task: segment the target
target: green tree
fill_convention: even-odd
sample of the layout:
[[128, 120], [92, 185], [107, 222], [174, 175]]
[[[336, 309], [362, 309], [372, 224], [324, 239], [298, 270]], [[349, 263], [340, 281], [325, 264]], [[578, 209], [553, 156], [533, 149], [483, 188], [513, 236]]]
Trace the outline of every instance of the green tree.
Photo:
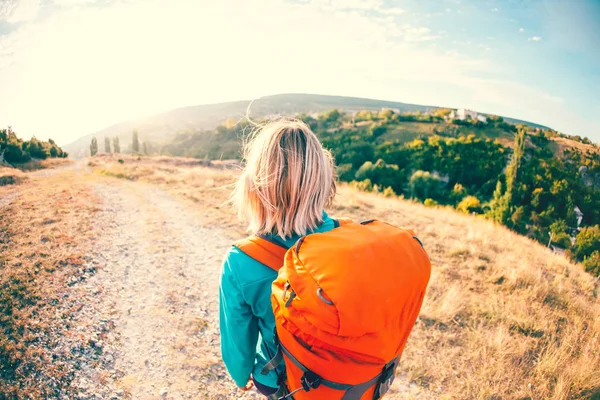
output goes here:
[[145, 142], [144, 141], [142, 147], [143, 151], [142, 149], [144, 155], [148, 155], [149, 154], [148, 149], [147, 143]]
[[600, 276], [600, 251], [594, 251], [591, 255], [584, 258], [583, 262], [582, 262], [586, 271], [596, 276]]
[[138, 154], [140, 151], [140, 145], [138, 131], [136, 130], [133, 131], [132, 140], [132, 151], [134, 154]]
[[329, 111], [321, 114], [320, 114], [318, 118], [320, 121], [324, 122], [326, 126], [333, 127], [339, 126], [341, 123], [341, 118], [343, 114], [337, 109], [333, 109]]
[[105, 152], [107, 153], [111, 153], [110, 137], [105, 137]]
[[555, 221], [550, 225], [550, 231], [551, 231], [553, 235], [558, 235], [562, 233], [566, 233], [568, 228], [568, 227], [565, 220], [563, 219], [559, 219]]
[[370, 135], [373, 139], [377, 138], [383, 135], [387, 132], [387, 128], [386, 126], [381, 124], [382, 123], [373, 123], [368, 129], [368, 131]]
[[362, 110], [358, 112], [357, 112], [355, 116], [355, 120], [356, 122], [365, 121], [371, 121], [375, 119], [376, 118], [375, 114], [372, 111]]
[[522, 206], [517, 206], [514, 210], [510, 218], [511, 225], [514, 230], [524, 235], [526, 228], [526, 209]]
[[378, 115], [379, 118], [383, 120], [391, 120], [395, 115], [394, 111], [390, 109], [384, 109], [386, 110], [381, 110]]
[[594, 252], [600, 252], [600, 227], [597, 225], [595, 225], [590, 227], [586, 227], [581, 230], [576, 237], [575, 244], [573, 248], [573, 254], [577, 261], [583, 261], [587, 257], [591, 257]]
[[[520, 129], [515, 136], [515, 141], [513, 153], [510, 162], [507, 167], [505, 172], [506, 182], [506, 191], [502, 195], [502, 183], [498, 180], [491, 204], [490, 215], [496, 221], [503, 224], [508, 225], [513, 222], [511, 217], [513, 216], [513, 204], [515, 204], [517, 199], [517, 181], [521, 159], [524, 153], [525, 133], [525, 129]], [[518, 212], [514, 219], [520, 221], [524, 220], [524, 209]]]
[[403, 172], [395, 165], [386, 163], [381, 158], [374, 164], [370, 161], [365, 162], [358, 170], [355, 175], [355, 178], [360, 181], [368, 178], [372, 183], [382, 187], [390, 187], [397, 193], [402, 192]]
[[429, 198], [434, 199], [439, 196], [439, 192], [441, 187], [441, 180], [436, 176], [427, 171], [418, 170], [413, 173], [409, 181], [410, 188], [412, 197], [418, 199], [423, 200]]
[[497, 222], [501, 224], [505, 224], [510, 214], [510, 205], [507, 196], [503, 194], [503, 187], [502, 182], [498, 180], [492, 199], [490, 203], [490, 209], [489, 214], [490, 218]]
[[114, 153], [119, 153], [121, 152], [120, 147], [119, 139], [118, 137], [114, 137], [113, 140], [113, 149]]
[[558, 244], [561, 248], [565, 249], [569, 249], [571, 246], [571, 240], [570, 236], [566, 233], [562, 232], [552, 236], [552, 242]]
[[520, 128], [515, 137], [515, 141], [513, 153], [511, 160], [506, 170], [506, 195], [510, 206], [515, 203], [516, 197], [516, 189], [519, 169], [524, 152], [525, 134], [525, 130]]
[[97, 140], [94, 136], [91, 141], [90, 150], [90, 154], [91, 156], [95, 156], [97, 154], [98, 150], [98, 145]]

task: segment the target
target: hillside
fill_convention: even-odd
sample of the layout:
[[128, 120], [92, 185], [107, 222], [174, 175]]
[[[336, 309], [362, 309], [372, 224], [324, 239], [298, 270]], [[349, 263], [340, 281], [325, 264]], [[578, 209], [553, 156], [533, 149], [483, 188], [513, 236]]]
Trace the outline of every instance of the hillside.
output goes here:
[[[199, 131], [212, 129], [229, 118], [236, 120], [243, 118], [249, 110], [251, 118], [257, 118], [269, 115], [294, 115], [302, 113], [308, 114], [321, 112], [336, 108], [347, 112], [365, 110], [379, 111], [383, 108], [389, 108], [396, 109], [401, 112], [425, 112], [437, 109], [439, 107], [370, 99], [349, 97], [305, 94], [279, 94], [281, 95], [266, 96], [253, 101], [249, 100], [180, 108], [138, 120], [119, 123], [97, 132], [82, 137], [64, 147], [74, 158], [89, 156], [89, 144], [93, 135], [101, 142], [107, 137], [119, 137], [121, 144], [127, 144], [131, 142], [131, 133], [135, 128], [139, 131], [142, 140], [158, 144], [166, 143], [176, 134], [186, 130]], [[547, 128], [540, 125], [514, 119], [506, 119], [512, 123], [524, 123], [532, 127]], [[127, 150], [125, 145], [122, 150]]]
[[[224, 398], [260, 399], [255, 392], [239, 393], [225, 371], [219, 353], [217, 288], [223, 255], [232, 242], [246, 233], [230, 207], [222, 206], [239, 171], [223, 164], [208, 168], [195, 159], [95, 156], [87, 162], [42, 178], [37, 176], [0, 194], [0, 250], [3, 256], [0, 284], [9, 290], [0, 292], [0, 326], [9, 334], [8, 341], [0, 334], [0, 397], [32, 398]], [[361, 192], [343, 184], [329, 213], [359, 220], [377, 218], [416, 230], [432, 260], [432, 276], [420, 317], [410, 337], [389, 399], [596, 399], [600, 394], [600, 305], [598, 280], [543, 246], [480, 217], [462, 214], [445, 207], [426, 207], [415, 202]]]

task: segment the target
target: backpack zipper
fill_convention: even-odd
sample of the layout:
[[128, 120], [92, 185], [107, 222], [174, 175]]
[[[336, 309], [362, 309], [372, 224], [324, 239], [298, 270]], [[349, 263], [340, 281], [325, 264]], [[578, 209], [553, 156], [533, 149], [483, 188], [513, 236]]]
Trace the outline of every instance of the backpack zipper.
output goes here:
[[282, 296], [282, 300], [285, 300], [285, 298], [288, 292], [291, 288], [290, 296], [289, 299], [285, 302], [285, 306], [286, 308], [289, 307], [294, 298], [297, 296], [294, 290], [292, 289], [290, 284], [289, 281], [287, 281], [284, 286], [284, 291]]

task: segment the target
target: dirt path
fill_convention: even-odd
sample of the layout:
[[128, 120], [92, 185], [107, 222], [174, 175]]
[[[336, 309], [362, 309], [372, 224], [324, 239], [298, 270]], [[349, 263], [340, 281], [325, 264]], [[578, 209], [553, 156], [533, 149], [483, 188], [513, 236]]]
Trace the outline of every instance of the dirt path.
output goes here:
[[[113, 364], [114, 389], [106, 391], [107, 386], [96, 388], [102, 398], [108, 393], [139, 399], [167, 398], [172, 399], [197, 398], [225, 399], [238, 398], [240, 394], [228, 378], [219, 356], [218, 306], [218, 286], [222, 259], [231, 241], [216, 228], [210, 229], [202, 227], [201, 216], [163, 190], [149, 185], [117, 180], [94, 184], [97, 192], [102, 198], [104, 207], [99, 220], [108, 221], [108, 227], [103, 227], [97, 254], [100, 264], [105, 265], [96, 277], [104, 287], [102, 308], [115, 314], [114, 327], [117, 337], [114, 343], [104, 345], [105, 360]], [[252, 393], [243, 398], [259, 398]]]

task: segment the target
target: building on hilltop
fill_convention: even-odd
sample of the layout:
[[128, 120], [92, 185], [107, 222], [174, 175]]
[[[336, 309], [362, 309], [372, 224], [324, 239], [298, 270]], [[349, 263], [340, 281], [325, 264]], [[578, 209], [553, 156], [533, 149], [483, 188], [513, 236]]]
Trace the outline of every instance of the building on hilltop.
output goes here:
[[450, 119], [455, 119], [464, 120], [468, 118], [466, 117], [469, 117], [473, 120], [478, 120], [484, 123], [488, 122], [487, 121], [487, 117], [484, 116], [479, 114], [475, 111], [470, 110], [462, 108], [461, 109], [453, 110], [448, 117]]

